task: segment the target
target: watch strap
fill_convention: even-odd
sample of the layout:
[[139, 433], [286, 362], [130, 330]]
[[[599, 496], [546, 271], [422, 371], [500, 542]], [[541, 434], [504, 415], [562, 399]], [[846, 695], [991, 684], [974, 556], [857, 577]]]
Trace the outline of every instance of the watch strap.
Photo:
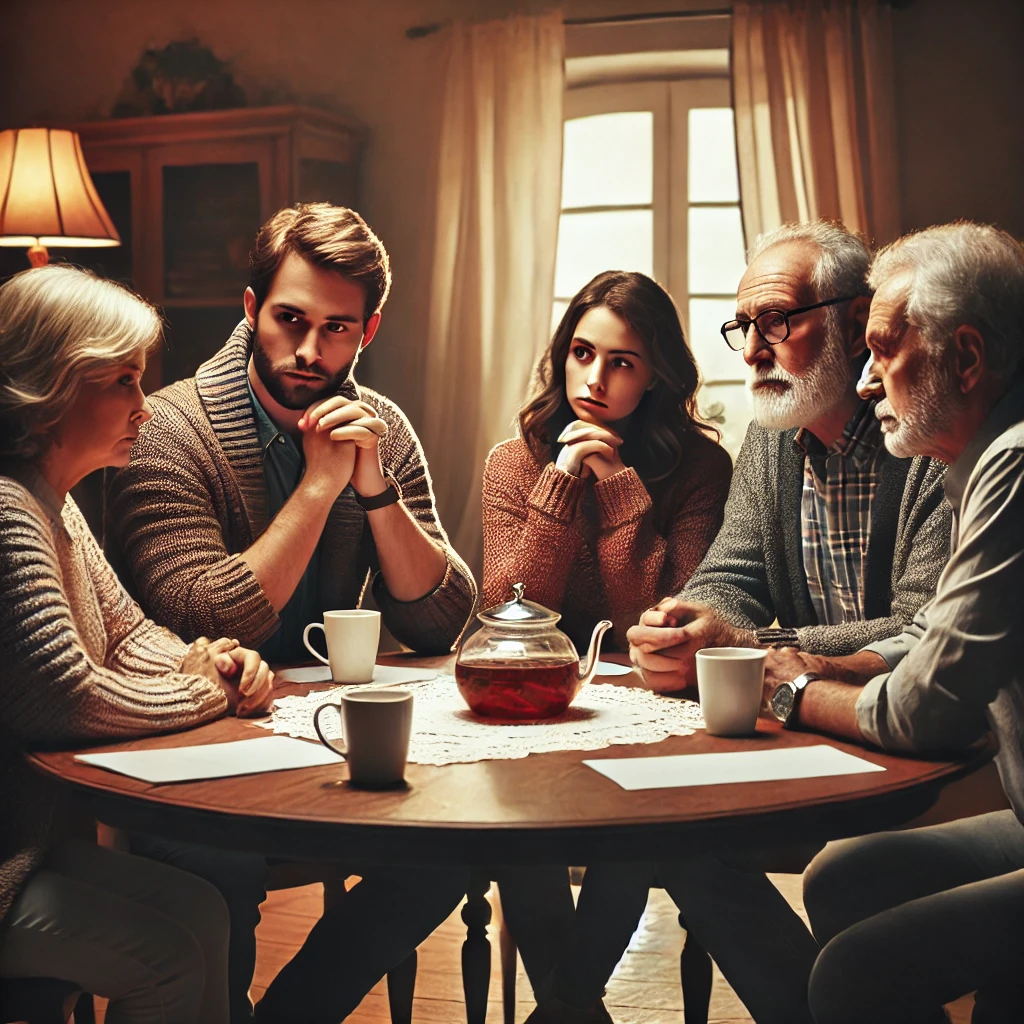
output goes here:
[[390, 474], [386, 474], [385, 479], [388, 485], [382, 493], [368, 497], [365, 497], [356, 493], [356, 502], [366, 511], [371, 511], [392, 505], [401, 500], [402, 495], [400, 487]]
[[787, 646], [800, 648], [797, 631], [793, 628], [761, 627], [755, 630], [755, 634], [758, 644], [769, 647], [778, 647]]

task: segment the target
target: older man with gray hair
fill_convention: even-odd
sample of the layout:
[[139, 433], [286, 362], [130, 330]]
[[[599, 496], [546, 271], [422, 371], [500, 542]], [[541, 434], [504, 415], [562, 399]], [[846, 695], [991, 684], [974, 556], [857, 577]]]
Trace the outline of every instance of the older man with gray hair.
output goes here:
[[[928, 460], [893, 458], [885, 449], [873, 402], [859, 400], [855, 384], [866, 355], [864, 332], [870, 301], [866, 277], [871, 257], [863, 240], [836, 223], [820, 221], [783, 227], [756, 240], [738, 290], [735, 318], [722, 326], [723, 339], [746, 360], [754, 418], [736, 462], [723, 528], [681, 596], [665, 599], [628, 632], [631, 658], [652, 690], [675, 691], [694, 683], [694, 652], [708, 646], [755, 646], [786, 642], [822, 655], [852, 655], [867, 644], [896, 636], [932, 595], [948, 550], [950, 521], [941, 486], [944, 467]], [[818, 950], [813, 938], [764, 873], [777, 864], [775, 851], [737, 851], [736, 856], [688, 858], [682, 849], [679, 861], [651, 866], [589, 866], [572, 931], [536, 1021], [603, 1020], [596, 1002], [643, 912], [649, 884], [657, 878], [674, 899], [686, 921], [687, 939], [709, 951], [758, 1024], [810, 1024], [806, 983]], [[869, 652], [854, 657], [851, 669], [879, 658]], [[591, 1017], [570, 1015], [589, 1008]]]
[[950, 463], [944, 486], [954, 521], [952, 552], [935, 595], [901, 636], [863, 656], [858, 670], [787, 648], [771, 655], [776, 679], [811, 674], [811, 681], [794, 694], [789, 683], [765, 686], [770, 702], [788, 706], [790, 722], [887, 749], [928, 753], [962, 749], [991, 729], [1000, 743], [996, 763], [1012, 809], [921, 829], [832, 843], [814, 862], [805, 878], [805, 901], [815, 935], [824, 947], [811, 976], [810, 1001], [817, 1024], [946, 1021], [943, 1004], [976, 990], [973, 1024], [1024, 1021], [1024, 988], [1019, 981], [1024, 944], [1024, 608], [1020, 595], [1024, 556], [1024, 252], [1016, 239], [992, 227], [960, 222], [912, 234], [880, 252], [869, 276], [875, 291], [866, 333], [872, 359], [861, 390], [874, 398], [888, 449], [897, 456], [926, 455]]
[[756, 240], [738, 290], [736, 317], [721, 327], [726, 343], [744, 355], [754, 418], [737, 459], [722, 529], [681, 595], [665, 599], [629, 631], [631, 657], [652, 689], [669, 692], [695, 683], [694, 654], [702, 647], [790, 644], [821, 655], [849, 655], [870, 643], [897, 635], [932, 594], [948, 552], [949, 511], [942, 499], [943, 466], [929, 460], [894, 458], [885, 448], [872, 401], [858, 399], [855, 382], [866, 355], [864, 329], [870, 299], [866, 277], [871, 255], [861, 239], [834, 222], [787, 225]]

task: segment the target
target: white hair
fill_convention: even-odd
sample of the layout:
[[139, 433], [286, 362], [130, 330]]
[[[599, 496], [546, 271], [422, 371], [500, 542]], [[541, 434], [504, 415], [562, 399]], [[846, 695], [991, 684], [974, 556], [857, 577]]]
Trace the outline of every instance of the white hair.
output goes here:
[[41, 456], [49, 444], [48, 432], [72, 405], [83, 382], [103, 373], [110, 365], [125, 362], [140, 351], [151, 351], [162, 337], [161, 320], [153, 306], [121, 285], [74, 266], [55, 264], [19, 272], [0, 288], [0, 457], [31, 459]]
[[984, 338], [987, 369], [1000, 379], [1014, 376], [1024, 357], [1024, 247], [1009, 234], [995, 227], [968, 222], [958, 222], [929, 228], [905, 236], [879, 251], [869, 272], [869, 283], [874, 291], [893, 278], [907, 275], [905, 316], [936, 350], [945, 351], [957, 327], [967, 325], [974, 327]]
[[821, 219], [805, 223], [788, 223], [757, 237], [748, 252], [748, 264], [769, 249], [777, 245], [790, 242], [809, 242], [817, 246], [819, 254], [811, 273], [811, 283], [819, 300], [825, 300], [842, 296], [870, 295], [866, 276], [872, 259], [869, 247], [861, 236], [850, 231], [837, 221]]

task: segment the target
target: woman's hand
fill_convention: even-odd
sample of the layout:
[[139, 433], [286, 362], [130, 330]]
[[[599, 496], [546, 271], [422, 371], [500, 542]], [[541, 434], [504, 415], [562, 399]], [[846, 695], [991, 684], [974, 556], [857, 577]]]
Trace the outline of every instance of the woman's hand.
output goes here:
[[236, 639], [222, 638], [213, 641], [201, 636], [190, 646], [178, 670], [187, 674], [203, 675], [221, 686], [227, 698], [230, 711], [240, 717], [254, 717], [268, 712], [273, 699], [273, 673], [256, 651], [241, 647]]
[[565, 444], [555, 464], [558, 468], [575, 476], [585, 476], [591, 473], [600, 481], [626, 469], [618, 453], [624, 439], [609, 429], [577, 419], [566, 427], [559, 436], [558, 441]]

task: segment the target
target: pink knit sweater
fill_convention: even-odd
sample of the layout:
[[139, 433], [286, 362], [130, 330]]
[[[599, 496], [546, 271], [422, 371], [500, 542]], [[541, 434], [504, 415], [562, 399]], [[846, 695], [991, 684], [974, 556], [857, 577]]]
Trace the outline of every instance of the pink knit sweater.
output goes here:
[[614, 624], [613, 643], [618, 650], [627, 649], [626, 630], [638, 621], [641, 613], [662, 598], [680, 592], [719, 529], [731, 477], [731, 461], [723, 448], [704, 436], [695, 434], [683, 469], [687, 482], [679, 495], [676, 511], [664, 535], [655, 529], [652, 500], [635, 469], [629, 468], [602, 481], [571, 476], [550, 463], [540, 464], [522, 438], [508, 439], [491, 450], [485, 467], [483, 493], [484, 566], [482, 591], [484, 608], [508, 600], [512, 583], [524, 582], [526, 597], [562, 613], [561, 627], [581, 650], [597, 621], [608, 617]]

